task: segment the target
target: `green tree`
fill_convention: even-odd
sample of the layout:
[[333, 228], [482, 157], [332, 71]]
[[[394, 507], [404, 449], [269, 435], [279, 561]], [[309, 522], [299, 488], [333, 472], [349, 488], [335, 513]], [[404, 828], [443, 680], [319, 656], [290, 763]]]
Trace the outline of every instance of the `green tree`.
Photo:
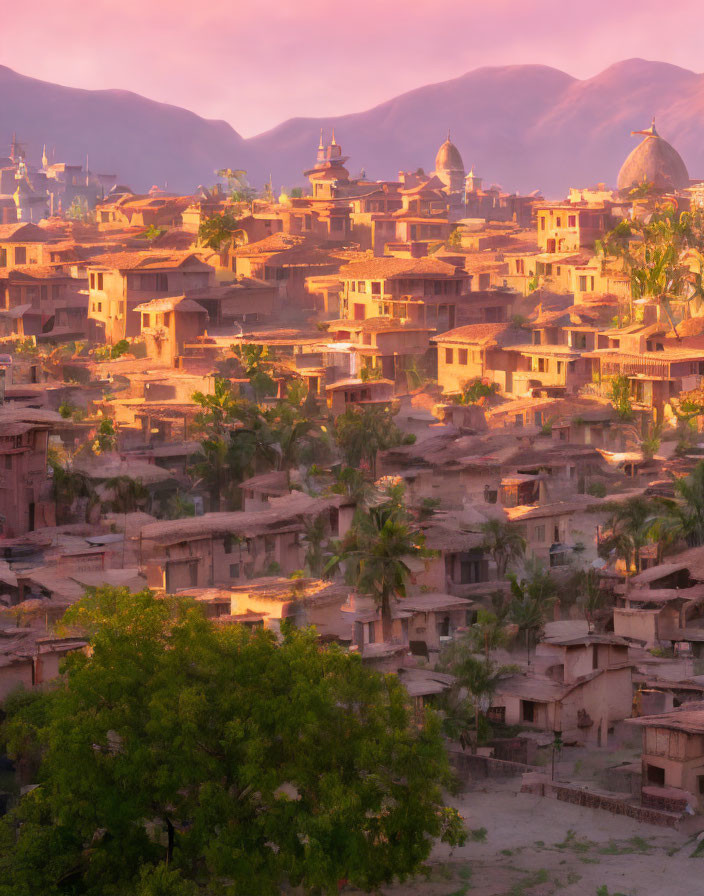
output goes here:
[[640, 553], [643, 547], [651, 541], [652, 528], [657, 515], [657, 507], [650, 499], [640, 496], [634, 496], [611, 506], [611, 515], [605, 524], [603, 536], [598, 547], [600, 556], [606, 559], [614, 554], [624, 562], [627, 576], [640, 569]]
[[701, 546], [704, 542], [704, 461], [699, 461], [690, 474], [674, 479], [674, 487], [675, 497], [674, 501], [661, 501], [661, 512], [653, 514], [654, 519], [650, 534], [669, 545], [681, 540], [691, 547]]
[[223, 244], [231, 240], [235, 231], [239, 229], [239, 221], [232, 212], [227, 211], [212, 215], [202, 220], [198, 232], [198, 239], [200, 244], [216, 251], [220, 250]]
[[217, 175], [227, 181], [231, 199], [236, 203], [248, 203], [254, 198], [255, 192], [248, 182], [246, 170], [240, 169], [222, 168], [217, 171]]
[[616, 411], [619, 421], [624, 422], [630, 421], [633, 417], [633, 410], [630, 393], [630, 382], [627, 376], [623, 375], [618, 375], [611, 378], [610, 385], [609, 398], [613, 407]]
[[508, 618], [518, 627], [519, 635], [523, 634], [528, 655], [532, 646], [536, 644], [544, 625], [548, 611], [556, 602], [558, 595], [558, 587], [550, 572], [537, 562], [526, 564], [526, 574], [520, 579], [514, 574], [509, 575], [511, 598], [508, 610]]
[[92, 445], [92, 449], [95, 454], [103, 454], [115, 451], [117, 447], [117, 433], [112, 419], [108, 417], [103, 417], [98, 425]]
[[337, 648], [321, 649], [313, 633], [287, 629], [280, 646], [271, 632], [211, 624], [192, 603], [104, 587], [71, 608], [65, 622], [89, 632], [92, 652], [70, 654], [64, 677], [47, 697], [47, 721], [38, 720], [36, 739], [42, 754], [39, 783], [0, 823], [0, 896], [55, 896], [70, 893], [86, 896], [189, 896], [198, 892], [278, 894], [285, 883], [311, 894], [334, 893], [341, 878], [368, 891], [418, 871], [437, 837], [455, 845], [465, 839], [459, 814], [444, 805], [441, 788], [448, 780], [448, 766], [436, 716], [429, 713], [420, 726], [401, 682], [365, 667], [359, 658]]
[[593, 631], [596, 614], [606, 603], [606, 593], [601, 587], [601, 577], [599, 571], [593, 568], [584, 570], [579, 570], [574, 585], [578, 595], [577, 602], [583, 613], [588, 626], [588, 632]]
[[423, 534], [412, 526], [405, 509], [392, 501], [357, 511], [354, 523], [338, 547], [338, 551], [328, 565], [328, 569], [336, 568], [344, 562], [347, 580], [361, 592], [371, 596], [381, 611], [383, 635], [386, 641], [391, 640], [393, 603], [395, 599], [405, 597], [410, 571], [407, 561], [413, 557], [432, 556], [426, 548]]
[[497, 613], [480, 607], [477, 612], [477, 620], [471, 627], [469, 631], [470, 641], [475, 652], [483, 651], [487, 660], [489, 659], [490, 651], [506, 645], [508, 641], [508, 636], [506, 628], [505, 612]]
[[488, 382], [478, 377], [464, 383], [461, 393], [452, 397], [453, 402], [462, 405], [474, 405], [483, 404], [489, 398], [497, 394], [499, 390], [498, 384], [493, 382]]
[[452, 667], [452, 672], [457, 680], [457, 686], [465, 689], [467, 693], [467, 698], [472, 708], [472, 713], [474, 721], [474, 730], [472, 742], [475, 751], [478, 744], [480, 733], [480, 717], [486, 713], [491, 705], [492, 699], [502, 677], [508, 673], [506, 667], [499, 667], [487, 658], [480, 659], [467, 653], [461, 660]]
[[481, 525], [480, 530], [484, 538], [482, 549], [489, 553], [496, 565], [497, 571], [497, 578], [502, 581], [505, 577], [509, 566], [523, 558], [526, 546], [526, 541], [519, 526], [514, 522], [492, 518]]
[[405, 434], [396, 426], [390, 409], [371, 406], [349, 408], [336, 419], [334, 430], [335, 439], [348, 467], [359, 467], [362, 462], [366, 463], [375, 479], [378, 452], [403, 444], [412, 444], [415, 440], [414, 436]]
[[254, 392], [255, 401], [260, 401], [267, 396], [274, 395], [277, 390], [276, 383], [271, 375], [273, 368], [273, 358], [267, 346], [248, 343], [230, 346], [233, 354], [240, 362]]

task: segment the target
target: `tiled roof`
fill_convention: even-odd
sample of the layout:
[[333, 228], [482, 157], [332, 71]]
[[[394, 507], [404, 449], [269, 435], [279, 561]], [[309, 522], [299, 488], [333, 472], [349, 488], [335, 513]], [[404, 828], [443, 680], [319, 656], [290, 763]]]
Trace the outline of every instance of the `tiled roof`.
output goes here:
[[515, 342], [520, 344], [521, 340], [527, 340], [527, 333], [520, 329], [512, 327], [510, 323], [475, 323], [456, 328], [434, 337], [432, 341], [439, 344], [476, 345], [487, 345], [496, 344], [501, 337], [501, 342]]
[[417, 259], [389, 258], [383, 257], [356, 262], [346, 265], [340, 269], [340, 279], [387, 279], [397, 277], [413, 277], [432, 276], [453, 277], [458, 276], [455, 266], [446, 263], [429, 257]]
[[136, 252], [125, 252], [111, 253], [94, 257], [89, 263], [89, 267], [98, 267], [116, 270], [160, 270], [166, 268], [179, 268], [187, 261], [194, 260], [205, 266], [194, 252], [168, 252], [138, 251]]

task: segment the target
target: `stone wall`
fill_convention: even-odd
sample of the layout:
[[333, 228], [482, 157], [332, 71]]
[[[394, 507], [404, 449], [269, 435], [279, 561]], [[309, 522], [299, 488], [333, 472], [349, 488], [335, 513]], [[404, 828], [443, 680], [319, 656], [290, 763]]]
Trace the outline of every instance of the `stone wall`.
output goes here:
[[525, 776], [521, 791], [552, 798], [588, 808], [605, 810], [618, 815], [623, 815], [639, 822], [667, 827], [677, 828], [681, 820], [681, 815], [641, 805], [633, 800], [628, 799], [622, 794], [601, 792], [550, 781], [547, 777], [534, 772]]

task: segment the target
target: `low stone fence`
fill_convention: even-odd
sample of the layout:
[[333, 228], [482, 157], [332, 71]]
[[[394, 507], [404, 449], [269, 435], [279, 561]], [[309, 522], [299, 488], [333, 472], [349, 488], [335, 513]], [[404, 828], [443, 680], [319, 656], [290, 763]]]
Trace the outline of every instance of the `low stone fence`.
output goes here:
[[621, 794], [590, 790], [575, 786], [551, 781], [545, 776], [532, 772], [524, 776], [521, 792], [533, 793], [588, 808], [599, 809], [631, 818], [639, 822], [666, 827], [677, 828], [682, 818], [681, 815], [642, 805], [633, 801]]

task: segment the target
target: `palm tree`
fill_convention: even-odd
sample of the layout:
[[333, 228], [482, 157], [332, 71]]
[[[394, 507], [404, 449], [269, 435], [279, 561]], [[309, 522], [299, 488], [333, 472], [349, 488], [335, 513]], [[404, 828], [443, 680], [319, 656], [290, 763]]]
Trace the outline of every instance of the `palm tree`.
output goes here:
[[490, 651], [503, 646], [507, 643], [508, 639], [505, 623], [505, 614], [498, 615], [481, 607], [477, 614], [477, 620], [471, 627], [469, 633], [472, 645], [475, 651], [484, 651], [485, 659], [489, 659]]
[[596, 614], [604, 605], [606, 596], [601, 587], [601, 581], [599, 573], [596, 569], [592, 568], [580, 571], [576, 586], [578, 593], [578, 603], [581, 608], [588, 626], [588, 631], [592, 633], [594, 626], [594, 619]]
[[483, 549], [489, 553], [496, 564], [497, 572], [497, 578], [502, 581], [505, 577], [509, 565], [521, 559], [525, 553], [526, 541], [520, 529], [514, 522], [497, 519], [491, 519], [481, 525], [480, 529], [484, 537]]
[[641, 496], [636, 496], [616, 505], [610, 518], [605, 525], [606, 536], [602, 538], [599, 547], [599, 555], [607, 559], [612, 553], [624, 561], [627, 576], [631, 575], [633, 568], [638, 571], [640, 567], [640, 553], [643, 547], [651, 541], [654, 523], [657, 518], [657, 508], [653, 501]]
[[221, 433], [236, 420], [240, 418], [243, 408], [243, 403], [234, 392], [229, 381], [225, 378], [215, 377], [213, 394], [208, 394], [197, 391], [193, 393], [192, 400], [204, 410], [196, 416], [195, 424], [196, 428], [203, 432], [210, 433], [214, 430]]
[[664, 512], [656, 520], [653, 526], [653, 534], [668, 543], [673, 543], [682, 538], [689, 547], [704, 545], [704, 461], [699, 461], [688, 476], [674, 479], [675, 501], [663, 502]]
[[390, 640], [392, 633], [392, 603], [395, 598], [405, 597], [410, 570], [406, 561], [412, 557], [428, 556], [432, 553], [425, 548], [423, 534], [411, 527], [404, 510], [391, 502], [358, 512], [356, 521], [343, 540], [336, 555], [328, 565], [327, 569], [336, 568], [344, 561], [348, 580], [361, 592], [372, 596], [381, 612], [384, 641]]
[[536, 643], [542, 630], [548, 609], [553, 606], [558, 596], [558, 586], [550, 573], [536, 561], [527, 566], [527, 575], [520, 580], [514, 575], [509, 576], [512, 597], [509, 605], [508, 616], [517, 627], [519, 632], [524, 634], [527, 652], [530, 657], [530, 647]]
[[[472, 742], [474, 752], [479, 739], [479, 717], [488, 711], [494, 694], [501, 679], [509, 670], [505, 667], [498, 667], [488, 659], [480, 659], [468, 654], [451, 669], [457, 680], [457, 687], [466, 689], [469, 702], [473, 710], [474, 730]], [[460, 733], [460, 741], [463, 742], [463, 735]]]

